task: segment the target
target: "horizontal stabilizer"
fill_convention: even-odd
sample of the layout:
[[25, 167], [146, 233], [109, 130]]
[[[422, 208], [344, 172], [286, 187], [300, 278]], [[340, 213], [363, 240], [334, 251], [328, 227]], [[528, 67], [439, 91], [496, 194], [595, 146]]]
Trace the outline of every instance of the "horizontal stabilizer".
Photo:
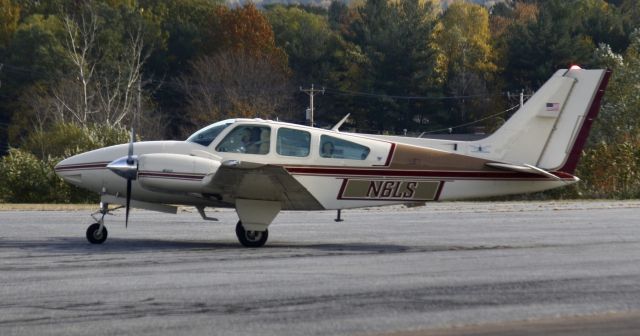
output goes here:
[[490, 162], [485, 164], [488, 166], [499, 169], [519, 172], [524, 173], [528, 173], [545, 176], [546, 177], [557, 180], [562, 180], [561, 178], [547, 171], [537, 167], [527, 164], [519, 165], [503, 163]]

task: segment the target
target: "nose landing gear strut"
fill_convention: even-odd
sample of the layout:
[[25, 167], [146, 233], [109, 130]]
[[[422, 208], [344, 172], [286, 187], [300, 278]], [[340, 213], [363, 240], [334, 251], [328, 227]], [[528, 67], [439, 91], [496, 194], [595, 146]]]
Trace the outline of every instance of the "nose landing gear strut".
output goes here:
[[100, 209], [90, 215], [96, 222], [88, 227], [86, 233], [86, 237], [88, 241], [92, 244], [101, 244], [106, 241], [108, 235], [108, 231], [104, 223], [104, 217], [112, 211], [124, 207], [120, 206], [113, 209], [109, 209], [108, 204], [101, 202], [100, 205]]

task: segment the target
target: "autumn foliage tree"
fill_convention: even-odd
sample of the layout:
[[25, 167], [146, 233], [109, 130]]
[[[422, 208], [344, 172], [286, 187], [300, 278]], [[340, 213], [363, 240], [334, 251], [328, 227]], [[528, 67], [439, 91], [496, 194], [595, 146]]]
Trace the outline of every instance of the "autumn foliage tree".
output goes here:
[[222, 6], [215, 9], [210, 18], [210, 28], [206, 34], [209, 43], [204, 49], [207, 54], [190, 63], [191, 72], [181, 78], [181, 85], [185, 93], [186, 100], [189, 105], [188, 118], [191, 124], [188, 128], [197, 128], [223, 118], [232, 117], [286, 117], [289, 112], [287, 108], [293, 90], [288, 81], [290, 74], [285, 51], [276, 46], [273, 30], [265, 16], [252, 3], [244, 6], [232, 9]]
[[242, 53], [252, 57], [266, 59], [275, 65], [281, 67], [283, 71], [287, 71], [287, 56], [283, 49], [277, 47], [275, 43], [275, 37], [273, 31], [269, 22], [263, 13], [257, 9], [254, 4], [250, 3], [241, 7], [231, 9], [225, 6], [218, 6], [210, 20], [211, 28], [206, 34], [207, 38], [210, 42], [204, 50], [206, 54], [213, 54], [220, 51], [230, 51], [238, 54]]

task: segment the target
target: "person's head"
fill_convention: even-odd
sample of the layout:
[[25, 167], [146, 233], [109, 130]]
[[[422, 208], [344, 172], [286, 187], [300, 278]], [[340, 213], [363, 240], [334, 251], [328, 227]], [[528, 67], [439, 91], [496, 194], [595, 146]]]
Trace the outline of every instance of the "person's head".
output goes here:
[[251, 139], [251, 130], [248, 128], [246, 128], [242, 130], [241, 136], [241, 140], [243, 144], [247, 144], [250, 143]]
[[326, 156], [333, 154], [334, 148], [334, 146], [332, 142], [325, 142], [322, 146], [322, 154]]

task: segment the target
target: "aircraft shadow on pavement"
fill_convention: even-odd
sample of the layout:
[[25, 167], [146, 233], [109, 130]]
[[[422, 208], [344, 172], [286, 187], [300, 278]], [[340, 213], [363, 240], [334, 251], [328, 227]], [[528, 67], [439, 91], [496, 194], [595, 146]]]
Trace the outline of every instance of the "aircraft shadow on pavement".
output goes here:
[[357, 242], [325, 243], [300, 243], [274, 242], [259, 248], [247, 248], [234, 241], [197, 241], [127, 238], [111, 238], [103, 244], [99, 245], [90, 244], [82, 237], [54, 237], [47, 240], [12, 240], [0, 239], [0, 250], [9, 248], [23, 250], [58, 253], [65, 252], [76, 253], [81, 252], [90, 253], [94, 251], [102, 253], [116, 252], [155, 251], [196, 251], [200, 250], [217, 251], [248, 251], [265, 252], [307, 250], [313, 250], [327, 254], [341, 254], [402, 253], [415, 252], [430, 253], [450, 251], [470, 251], [508, 249], [519, 248], [511, 246], [469, 246], [447, 245], [430, 245], [414, 246], [394, 244], [382, 244]]
[[[83, 237], [53, 237], [47, 240], [12, 240], [0, 239], [0, 249], [14, 249], [47, 252], [89, 252], [94, 251], [103, 253], [108, 252], [159, 251], [173, 251], [182, 250], [187, 251], [204, 250], [219, 251], [234, 250], [263, 251], [268, 252], [298, 250], [313, 250], [331, 253], [398, 253], [416, 250], [417, 247], [389, 244], [381, 244], [357, 242], [351, 243], [347, 242], [336, 244], [308, 243], [310, 244], [300, 243], [274, 242], [259, 248], [247, 248], [234, 241], [189, 241], [129, 238], [111, 238], [103, 244], [97, 245], [90, 244]], [[431, 250], [443, 250], [432, 246]]]
[[178, 250], [223, 249], [240, 249], [241, 247], [238, 243], [232, 242], [185, 241], [169, 240], [146, 239], [124, 238], [111, 238], [103, 244], [97, 245], [88, 243], [86, 239], [79, 237], [70, 238], [66, 237], [57, 237], [46, 240], [0, 240], [0, 250], [5, 248], [57, 252], [89, 252], [94, 251], [107, 252], [148, 251]]

